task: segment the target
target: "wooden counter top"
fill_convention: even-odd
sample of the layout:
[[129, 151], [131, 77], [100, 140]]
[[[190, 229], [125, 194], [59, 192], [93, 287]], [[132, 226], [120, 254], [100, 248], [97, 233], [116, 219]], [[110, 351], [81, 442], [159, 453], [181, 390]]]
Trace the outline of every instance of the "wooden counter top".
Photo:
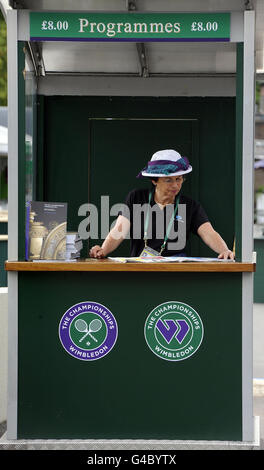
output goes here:
[[88, 259], [86, 260], [79, 260], [75, 262], [51, 262], [47, 261], [43, 262], [19, 261], [6, 261], [5, 268], [8, 271], [71, 271], [116, 272], [202, 272], [255, 272], [257, 266], [253, 263], [229, 262], [198, 262], [152, 263], [121, 263], [106, 259], [97, 260], [95, 259]]

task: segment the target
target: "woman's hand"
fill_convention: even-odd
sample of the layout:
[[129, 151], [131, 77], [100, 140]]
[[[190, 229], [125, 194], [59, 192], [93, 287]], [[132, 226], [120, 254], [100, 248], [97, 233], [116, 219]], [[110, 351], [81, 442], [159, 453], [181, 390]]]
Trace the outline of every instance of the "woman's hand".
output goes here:
[[220, 235], [213, 228], [210, 222], [205, 222], [198, 228], [197, 233], [208, 246], [217, 253], [219, 254], [218, 257], [220, 259], [230, 259], [234, 260], [234, 253], [230, 250], [229, 250], [227, 245]]
[[90, 250], [89, 254], [91, 258], [99, 258], [97, 259], [105, 258], [106, 255], [105, 255], [104, 251], [101, 246], [97, 245], [94, 245]]
[[109, 233], [106, 238], [102, 245], [103, 246], [96, 245], [92, 247], [89, 253], [91, 258], [95, 258], [100, 259], [106, 257], [119, 246], [126, 236], [129, 231], [130, 227], [130, 222], [124, 215], [119, 215], [114, 226]]
[[221, 259], [230, 259], [234, 260], [234, 253], [230, 250], [228, 249], [224, 251], [219, 254], [218, 258]]

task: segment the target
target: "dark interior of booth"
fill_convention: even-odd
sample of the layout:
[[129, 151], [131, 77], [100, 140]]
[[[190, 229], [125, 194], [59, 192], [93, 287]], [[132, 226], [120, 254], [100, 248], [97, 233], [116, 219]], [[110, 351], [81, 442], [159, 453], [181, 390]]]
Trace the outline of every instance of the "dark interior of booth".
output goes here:
[[[124, 203], [127, 195], [134, 188], [150, 187], [150, 182], [136, 177], [155, 151], [163, 149], [175, 149], [190, 160], [193, 170], [187, 177], [182, 189], [183, 193], [201, 203], [215, 229], [222, 235], [229, 247], [233, 247], [235, 228], [235, 190], [236, 100], [232, 97], [142, 97], [51, 96], [38, 96], [38, 129], [37, 162], [37, 182], [36, 199], [45, 201], [68, 202], [68, 231], [77, 231], [82, 218], [77, 214], [81, 204], [92, 203], [98, 208], [99, 214], [98, 239], [85, 241], [82, 256], [87, 257], [89, 246], [102, 243], [100, 225], [101, 196], [109, 196], [110, 209], [116, 203]], [[195, 235], [191, 235], [187, 247], [187, 255], [192, 256], [215, 256], [213, 252]], [[125, 240], [115, 252], [114, 256], [129, 256], [129, 241]], [[110, 226], [117, 216], [113, 215], [110, 219]]]

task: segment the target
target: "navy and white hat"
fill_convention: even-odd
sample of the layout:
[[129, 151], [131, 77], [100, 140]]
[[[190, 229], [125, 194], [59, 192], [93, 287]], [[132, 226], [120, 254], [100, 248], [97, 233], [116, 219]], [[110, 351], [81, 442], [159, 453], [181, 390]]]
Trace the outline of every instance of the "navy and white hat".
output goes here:
[[192, 166], [191, 166], [187, 157], [182, 157], [177, 151], [169, 149], [170, 150], [163, 150], [155, 152], [152, 156], [151, 161], [149, 161], [147, 165], [137, 176], [138, 178], [143, 177], [159, 177], [172, 176], [183, 175], [188, 173], [192, 171]]

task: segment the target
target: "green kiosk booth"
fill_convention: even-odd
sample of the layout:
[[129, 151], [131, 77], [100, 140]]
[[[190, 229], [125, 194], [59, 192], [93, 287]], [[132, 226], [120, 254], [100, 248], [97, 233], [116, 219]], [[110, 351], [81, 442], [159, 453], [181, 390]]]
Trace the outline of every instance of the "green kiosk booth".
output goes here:
[[[74, 1], [75, 12], [65, 9], [69, 2], [43, 1], [38, 11], [36, 2], [26, 0], [7, 10], [8, 43], [9, 109], [8, 257], [9, 325], [8, 407], [7, 438], [8, 443], [80, 441], [89, 448], [151, 449], [240, 446], [251, 448], [256, 444], [258, 417], [253, 416], [252, 320], [254, 259], [253, 252], [253, 210], [254, 62], [255, 12], [251, 10], [232, 10], [232, 1], [215, 2], [221, 10], [214, 11], [210, 1], [159, 2], [143, 1]], [[125, 263], [89, 258], [89, 247], [102, 242], [106, 220], [100, 218], [107, 195], [111, 224], [117, 217], [116, 207], [134, 187], [143, 188], [148, 183], [135, 177], [154, 152], [166, 148], [173, 148], [189, 158], [193, 171], [185, 183], [184, 193], [201, 202], [215, 228], [235, 252], [235, 262]], [[26, 204], [30, 201], [67, 203], [67, 231], [76, 233], [81, 222], [88, 224], [87, 202], [98, 208], [98, 237], [84, 239], [81, 257], [76, 261], [27, 261], [25, 257]], [[214, 257], [215, 253], [193, 235], [188, 242], [188, 256]], [[129, 256], [129, 240], [125, 240], [112, 256]], [[28, 119], [31, 126], [31, 138], [25, 131]], [[165, 342], [166, 332], [171, 341]]]

